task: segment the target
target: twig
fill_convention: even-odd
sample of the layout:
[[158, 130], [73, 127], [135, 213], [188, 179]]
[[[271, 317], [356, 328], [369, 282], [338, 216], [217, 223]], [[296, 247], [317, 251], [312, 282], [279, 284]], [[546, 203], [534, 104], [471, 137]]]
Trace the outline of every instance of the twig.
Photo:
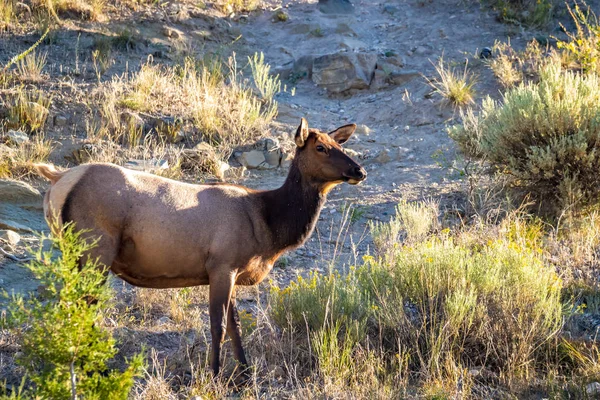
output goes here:
[[7, 252], [1, 247], [0, 248], [0, 253], [1, 253], [6, 257], [14, 261], [19, 262], [25, 262], [30, 261], [35, 259], [32, 257], [28, 257], [20, 258], [12, 254]]

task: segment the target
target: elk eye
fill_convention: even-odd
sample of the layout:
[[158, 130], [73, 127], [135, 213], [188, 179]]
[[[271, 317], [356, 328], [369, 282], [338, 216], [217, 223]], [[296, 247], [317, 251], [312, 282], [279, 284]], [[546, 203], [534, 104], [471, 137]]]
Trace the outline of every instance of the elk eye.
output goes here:
[[324, 146], [320, 145], [317, 145], [316, 148], [317, 151], [320, 152], [325, 152], [325, 150]]

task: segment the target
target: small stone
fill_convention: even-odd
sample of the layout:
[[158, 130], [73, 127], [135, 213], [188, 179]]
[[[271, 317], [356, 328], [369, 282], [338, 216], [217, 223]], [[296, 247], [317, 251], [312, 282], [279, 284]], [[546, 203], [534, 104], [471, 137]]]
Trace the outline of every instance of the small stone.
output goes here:
[[479, 56], [480, 56], [481, 59], [488, 59], [493, 57], [492, 49], [488, 47], [484, 47], [480, 52]]
[[396, 85], [402, 85], [407, 83], [411, 81], [416, 78], [420, 77], [421, 75], [418, 71], [408, 70], [407, 71], [397, 72], [392, 72], [389, 76], [388, 80], [392, 83]]
[[167, 37], [174, 39], [178, 39], [181, 38], [181, 34], [178, 30], [168, 27], [163, 27], [162, 33]]
[[54, 126], [61, 127], [65, 126], [67, 124], [68, 120], [68, 119], [66, 116], [62, 115], [56, 115], [54, 118]]
[[133, 112], [129, 111], [125, 111], [120, 114], [120, 119], [122, 123], [126, 125], [128, 129], [132, 129], [140, 130], [144, 128], [145, 124], [144, 120], [137, 114]]
[[171, 323], [172, 321], [169, 317], [165, 316], [163, 316], [157, 320], [157, 325], [165, 325]]
[[0, 242], [5, 242], [11, 246], [12, 247], [16, 246], [21, 240], [21, 236], [16, 232], [11, 230], [0, 230]]
[[379, 152], [379, 154], [375, 157], [374, 161], [380, 163], [387, 163], [391, 161], [393, 157], [391, 155], [391, 151], [388, 149], [383, 149], [383, 150]]
[[21, 145], [30, 141], [29, 136], [25, 133], [21, 131], [9, 130], [7, 134], [5, 135], [8, 142], [17, 146]]
[[252, 169], [256, 169], [263, 164], [266, 160], [263, 151], [257, 150], [253, 150], [248, 152], [244, 152], [236, 159], [239, 163], [247, 168]]
[[595, 396], [600, 394], [600, 383], [598, 382], [592, 382], [586, 386], [586, 393], [591, 396]]

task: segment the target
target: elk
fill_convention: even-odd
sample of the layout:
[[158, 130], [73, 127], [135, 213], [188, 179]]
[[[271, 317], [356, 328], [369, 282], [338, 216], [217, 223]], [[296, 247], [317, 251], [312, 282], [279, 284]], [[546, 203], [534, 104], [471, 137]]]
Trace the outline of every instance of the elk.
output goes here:
[[246, 375], [248, 365], [242, 345], [240, 324], [236, 308], [235, 285], [253, 285], [262, 281], [282, 254], [303, 244], [312, 232], [328, 194], [339, 183], [357, 184], [366, 179], [366, 171], [343, 152], [341, 145], [355, 132], [356, 124], [345, 125], [327, 134], [310, 128], [303, 117], [294, 137], [296, 147], [295, 156], [284, 184], [276, 190], [261, 191], [226, 183], [193, 185], [123, 168], [112, 164], [96, 163], [80, 165], [62, 172], [47, 164], [34, 164], [37, 172], [52, 182], [44, 197], [44, 212], [49, 225], [59, 227], [69, 222], [74, 223], [85, 239], [96, 239], [98, 244], [85, 256], [95, 259], [132, 285], [149, 288], [177, 288], [209, 284], [209, 311], [212, 341], [211, 366], [215, 376], [219, 373], [221, 345], [227, 332], [231, 339], [234, 355]]

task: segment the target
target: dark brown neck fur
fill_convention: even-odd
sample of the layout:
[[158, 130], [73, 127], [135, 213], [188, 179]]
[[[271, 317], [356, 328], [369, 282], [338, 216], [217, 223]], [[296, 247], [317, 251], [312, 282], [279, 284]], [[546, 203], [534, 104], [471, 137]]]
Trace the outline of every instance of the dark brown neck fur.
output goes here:
[[308, 182], [302, 175], [296, 162], [293, 162], [285, 182], [279, 189], [260, 193], [264, 204], [263, 212], [267, 224], [272, 233], [274, 251], [278, 252], [303, 244], [312, 232], [326, 199], [326, 195], [322, 194], [318, 183]]

